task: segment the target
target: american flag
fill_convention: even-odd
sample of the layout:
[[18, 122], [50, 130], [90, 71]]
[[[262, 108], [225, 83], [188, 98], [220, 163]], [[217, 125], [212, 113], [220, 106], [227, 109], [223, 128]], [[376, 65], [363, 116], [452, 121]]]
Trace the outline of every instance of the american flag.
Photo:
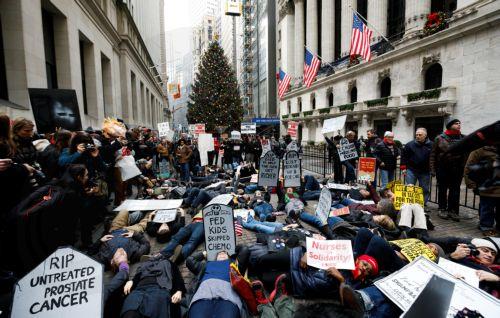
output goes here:
[[353, 15], [353, 26], [350, 45], [350, 56], [357, 55], [361, 55], [365, 61], [369, 61], [371, 57], [370, 42], [373, 31], [368, 28], [359, 18], [355, 12]]
[[239, 224], [239, 222], [235, 220], [234, 222], [235, 232], [237, 236], [242, 236], [243, 232], [243, 228], [241, 224]]
[[280, 99], [281, 99], [288, 90], [291, 81], [291, 77], [280, 68], [279, 71], [279, 76], [278, 95]]
[[316, 76], [318, 71], [321, 64], [320, 60], [306, 48], [305, 52], [304, 73], [304, 83], [306, 87], [310, 87]]

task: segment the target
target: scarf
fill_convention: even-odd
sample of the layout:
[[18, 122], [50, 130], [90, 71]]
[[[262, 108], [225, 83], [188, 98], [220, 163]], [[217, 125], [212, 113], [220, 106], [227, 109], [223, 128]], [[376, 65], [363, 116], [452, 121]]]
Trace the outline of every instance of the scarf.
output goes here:
[[389, 145], [394, 145], [394, 140], [390, 140], [390, 139], [385, 138], [384, 137], [383, 142]]
[[452, 130], [446, 129], [444, 133], [446, 133], [444, 134], [451, 137], [452, 136], [458, 136], [462, 133], [461, 132], [460, 130]]

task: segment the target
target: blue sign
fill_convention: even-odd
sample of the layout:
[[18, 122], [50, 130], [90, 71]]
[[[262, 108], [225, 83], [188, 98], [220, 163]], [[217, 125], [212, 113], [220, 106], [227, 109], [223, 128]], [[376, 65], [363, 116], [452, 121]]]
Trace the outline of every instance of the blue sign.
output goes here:
[[280, 123], [280, 119], [278, 118], [252, 118], [252, 122], [257, 124], [258, 125], [279, 125]]

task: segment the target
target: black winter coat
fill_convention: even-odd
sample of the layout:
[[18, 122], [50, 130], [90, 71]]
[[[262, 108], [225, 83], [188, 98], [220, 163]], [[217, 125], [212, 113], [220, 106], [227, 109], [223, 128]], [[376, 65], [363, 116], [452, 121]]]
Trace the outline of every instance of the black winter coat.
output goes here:
[[[374, 154], [377, 160], [377, 165], [383, 170], [391, 171], [396, 169], [397, 163], [397, 158], [400, 154], [400, 151], [394, 143], [392, 151], [385, 142], [380, 142], [375, 148]], [[384, 163], [384, 167], [380, 167], [380, 163]]]
[[414, 140], [406, 144], [402, 152], [401, 159], [401, 164], [402, 170], [404, 166], [408, 169], [419, 173], [426, 172], [428, 173], [430, 170], [429, 165], [430, 159], [430, 155], [432, 150], [433, 142], [427, 139], [424, 143], [420, 143]]

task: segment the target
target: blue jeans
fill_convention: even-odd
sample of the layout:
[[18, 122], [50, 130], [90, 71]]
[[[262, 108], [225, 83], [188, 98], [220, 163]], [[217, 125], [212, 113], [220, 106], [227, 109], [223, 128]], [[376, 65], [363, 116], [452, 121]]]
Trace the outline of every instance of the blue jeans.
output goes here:
[[316, 216], [311, 214], [304, 211], [300, 214], [299, 219], [319, 229], [319, 227], [320, 229], [323, 225], [320, 219]]
[[496, 228], [500, 230], [500, 198], [496, 197], [492, 197], [480, 196], [479, 213], [480, 220], [479, 225], [481, 230], [484, 231], [493, 230], [494, 228], [495, 218], [496, 220]]
[[336, 216], [331, 216], [333, 217], [328, 217], [327, 222], [329, 227], [331, 228], [336, 224], [342, 221], [345, 221], [341, 218]]
[[306, 175], [304, 176], [305, 186], [305, 190], [311, 191], [316, 190], [320, 190], [319, 181], [318, 183], [317, 179], [310, 175]]
[[385, 188], [388, 183], [394, 180], [395, 176], [395, 171], [393, 170], [386, 170], [380, 169], [381, 185], [381, 189]]
[[180, 163], [181, 171], [181, 181], [189, 181], [190, 174], [189, 169], [189, 163]]
[[272, 234], [281, 231], [284, 225], [278, 222], [261, 222], [256, 220], [249, 214], [245, 223], [240, 216], [238, 219], [244, 228], [247, 229], [255, 231], [259, 233]]
[[345, 179], [344, 183], [348, 183], [356, 180], [355, 168], [354, 167], [350, 162], [346, 161], [345, 160], [342, 164], [346, 167], [346, 172]]
[[198, 207], [201, 203], [201, 205], [205, 205], [212, 199], [209, 194], [205, 190], [201, 189], [196, 197], [192, 202], [191, 206], [194, 208]]
[[313, 200], [319, 200], [321, 192], [321, 190], [308, 190], [310, 191], [305, 191], [302, 196], [302, 199], [306, 201]]
[[184, 203], [190, 205], [191, 207], [194, 200], [198, 195], [200, 191], [200, 188], [196, 187], [194, 187], [186, 190], [187, 197], [184, 199]]
[[183, 245], [181, 254], [185, 260], [196, 248], [196, 247], [204, 241], [204, 231], [203, 222], [194, 222], [196, 223], [191, 223], [182, 228], [174, 235], [172, 237], [170, 241], [167, 246], [160, 252], [167, 257], [172, 256], [175, 249], [178, 245]]
[[405, 181], [405, 184], [409, 184], [416, 185], [417, 180], [418, 181], [418, 185], [423, 188], [424, 198], [424, 203], [427, 203], [429, 199], [430, 193], [430, 173], [428, 172], [417, 172], [410, 170], [412, 169], [407, 169]]
[[227, 300], [219, 298], [215, 298], [211, 299], [203, 299], [195, 301], [189, 308], [188, 318], [226, 317], [229, 318], [240, 318], [240, 311], [238, 306]]
[[259, 188], [257, 184], [250, 184], [245, 187], [245, 193], [248, 194], [253, 193], [259, 189], [257, 188]]
[[400, 309], [389, 300], [385, 296], [376, 286], [371, 286], [366, 288], [359, 290], [358, 291], [362, 297], [364, 303], [365, 311], [368, 315], [364, 315], [372, 318], [382, 318], [399, 317], [401, 313]]
[[259, 217], [260, 221], [265, 221], [267, 216], [271, 214], [273, 211], [273, 206], [270, 204], [266, 202], [262, 202], [258, 204], [252, 208]]

